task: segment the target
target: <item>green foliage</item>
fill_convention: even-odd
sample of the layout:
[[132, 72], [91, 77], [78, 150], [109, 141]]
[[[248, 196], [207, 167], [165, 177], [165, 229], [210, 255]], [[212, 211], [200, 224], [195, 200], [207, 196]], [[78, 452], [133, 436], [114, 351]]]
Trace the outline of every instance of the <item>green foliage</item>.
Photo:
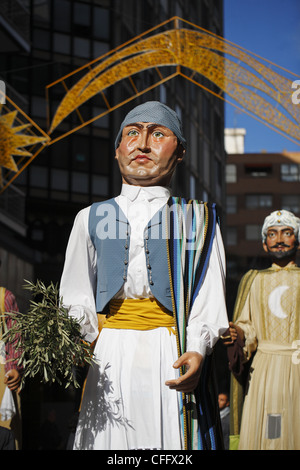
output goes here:
[[66, 388], [71, 384], [78, 388], [74, 367], [94, 363], [93, 350], [91, 345], [83, 341], [80, 331], [80, 322], [68, 315], [68, 310], [62, 304], [62, 300], [59, 296], [58, 286], [51, 283], [47, 288], [39, 279], [36, 284], [26, 281], [24, 288], [32, 292], [33, 298], [30, 302], [30, 307], [27, 313], [16, 312], [8, 313], [13, 319], [13, 327], [5, 332], [2, 340], [14, 342], [20, 354], [19, 363], [24, 369], [21, 386], [22, 387], [27, 377], [32, 378], [39, 375], [41, 382], [46, 383], [56, 382], [60, 384], [66, 383]]

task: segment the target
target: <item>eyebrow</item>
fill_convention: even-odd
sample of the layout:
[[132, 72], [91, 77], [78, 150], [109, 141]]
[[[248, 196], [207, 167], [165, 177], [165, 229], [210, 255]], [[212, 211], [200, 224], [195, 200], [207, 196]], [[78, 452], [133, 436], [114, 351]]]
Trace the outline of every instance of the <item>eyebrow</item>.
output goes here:
[[167, 128], [167, 127], [161, 124], [153, 123], [149, 124], [145, 127], [143, 124], [137, 123], [133, 123], [126, 125], [125, 128], [133, 126], [140, 128], [140, 129], [147, 128], [147, 129], [157, 127], [162, 127]]
[[268, 229], [267, 233], [272, 232], [276, 232], [289, 231], [293, 231], [293, 228], [286, 226], [288, 227], [280, 228], [282, 229], [276, 228], [272, 228]]

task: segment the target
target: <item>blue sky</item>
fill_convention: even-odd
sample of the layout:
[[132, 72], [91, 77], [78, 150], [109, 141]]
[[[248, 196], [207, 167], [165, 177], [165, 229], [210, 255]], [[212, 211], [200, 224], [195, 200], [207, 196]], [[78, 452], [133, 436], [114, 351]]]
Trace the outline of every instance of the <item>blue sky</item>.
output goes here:
[[[224, 0], [224, 38], [242, 47], [296, 74], [295, 79], [300, 79], [300, 0]], [[246, 129], [245, 152], [259, 152], [263, 150], [270, 152], [279, 152], [283, 150], [300, 152], [300, 145], [295, 144], [288, 139], [280, 135], [263, 124], [248, 116], [244, 113], [237, 113], [234, 107], [226, 104], [226, 127], [241, 127]]]

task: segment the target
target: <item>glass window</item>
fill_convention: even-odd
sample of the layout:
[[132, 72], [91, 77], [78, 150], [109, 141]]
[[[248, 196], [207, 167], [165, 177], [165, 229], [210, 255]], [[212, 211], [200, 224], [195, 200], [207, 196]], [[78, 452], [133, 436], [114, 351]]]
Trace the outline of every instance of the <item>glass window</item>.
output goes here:
[[248, 175], [252, 177], [266, 177], [272, 174], [272, 166], [270, 165], [257, 165], [253, 164], [255, 165], [245, 165], [245, 171], [246, 175]]
[[74, 55], [78, 57], [89, 58], [90, 56], [90, 41], [87, 39], [82, 38], [78, 37], [74, 37], [73, 41], [74, 49]]
[[86, 4], [79, 3], [75, 3], [74, 8], [74, 23], [80, 25], [88, 26], [90, 23], [90, 5]]
[[235, 164], [227, 164], [226, 167], [226, 173], [225, 177], [226, 179], [226, 183], [236, 183], [237, 181], [237, 169]]
[[82, 193], [87, 194], [89, 189], [89, 187], [88, 174], [86, 173], [73, 172], [72, 175], [72, 184], [71, 188], [72, 192], [78, 193]]
[[202, 6], [202, 27], [206, 29], [210, 29], [210, 19], [209, 8], [203, 1]]
[[53, 3], [54, 8], [53, 19], [53, 25], [55, 30], [66, 32], [70, 32], [71, 26], [71, 2], [68, 0], [54, 0]]
[[50, 48], [51, 42], [50, 37], [50, 33], [47, 31], [39, 29], [35, 29], [33, 33], [33, 45], [38, 49], [49, 50]]
[[30, 185], [34, 187], [39, 187], [44, 188], [48, 186], [48, 170], [46, 167], [42, 167], [33, 165], [30, 170]]
[[44, 233], [45, 228], [44, 224], [39, 220], [34, 220], [30, 226], [30, 230], [31, 236], [30, 234], [31, 239], [37, 242], [40, 242], [44, 240], [45, 231]]
[[167, 102], [167, 90], [166, 85], [163, 84], [159, 86], [160, 102], [165, 103]]
[[251, 240], [257, 241], [255, 240], [261, 240], [261, 227], [260, 225], [248, 224], [250, 225], [246, 225], [246, 240], [252, 241]]
[[226, 199], [226, 205], [227, 213], [229, 214], [233, 214], [237, 212], [237, 197], [234, 195], [228, 195]]
[[95, 38], [109, 40], [110, 38], [110, 22], [109, 11], [105, 9], [101, 8], [95, 7], [93, 11], [93, 34]]
[[110, 163], [113, 159], [113, 155], [110, 148], [109, 141], [105, 139], [93, 138], [91, 143], [92, 145], [92, 155], [91, 159], [92, 173], [97, 174], [108, 175], [110, 166]]
[[160, 0], [161, 7], [163, 8], [166, 13], [168, 13], [168, 0]]
[[192, 175], [190, 175], [190, 197], [191, 199], [195, 199], [196, 197], [196, 180], [194, 176]]
[[[52, 77], [52, 67], [48, 64], [40, 59], [34, 59], [33, 62], [33, 67], [38, 66], [34, 68], [35, 72], [31, 76], [30, 81], [31, 91], [33, 95], [38, 95], [42, 96], [45, 102], [45, 88], [47, 84], [51, 81]], [[22, 72], [23, 79], [27, 79], [26, 75]], [[43, 106], [46, 107], [46, 102]]]
[[50, 23], [50, 0], [45, 0], [41, 2], [34, 1], [33, 4], [33, 11], [34, 19], [39, 25], [46, 26]]
[[74, 8], [73, 30], [75, 35], [82, 36], [89, 36], [90, 34], [91, 12], [91, 10], [90, 5], [86, 4], [79, 3], [75, 3]]
[[183, 120], [182, 111], [182, 110], [181, 106], [177, 103], [175, 107], [175, 110], [181, 121]]
[[74, 134], [72, 141], [72, 168], [77, 171], [85, 171], [85, 172], [89, 171], [90, 151], [90, 140], [88, 136], [78, 135], [80, 134]]
[[28, 168], [27, 168], [20, 173], [15, 181], [18, 186], [25, 186], [27, 184]]
[[51, 188], [55, 190], [68, 191], [68, 172], [65, 170], [56, 169], [52, 169], [51, 172]]
[[233, 246], [237, 245], [237, 228], [235, 227], [227, 227], [226, 236], [226, 242], [227, 246]]
[[[107, 114], [95, 120], [92, 124], [93, 126], [101, 128], [105, 128], [108, 129], [109, 127], [109, 114]], [[94, 106], [93, 105], [92, 113], [93, 117], [96, 117], [100, 115], [106, 111], [106, 109]]]
[[109, 192], [109, 181], [108, 177], [103, 176], [99, 175], [93, 175], [92, 178], [92, 194], [95, 195], [107, 196]]
[[224, 139], [223, 138], [221, 142], [221, 137], [223, 134], [223, 124], [221, 120], [221, 118], [218, 113], [215, 112], [214, 115], [214, 139], [216, 147], [217, 152], [221, 152], [221, 148]]
[[182, 8], [180, 4], [177, 2], [176, 1], [175, 8], [175, 16], [178, 16], [179, 18], [183, 18], [184, 15], [183, 14]]
[[282, 164], [281, 167], [281, 180], [287, 182], [296, 182], [300, 181], [300, 165], [298, 164]]
[[51, 166], [55, 168], [62, 168], [66, 169], [69, 168], [69, 162], [71, 153], [70, 150], [70, 143], [68, 139], [61, 139], [60, 141], [59, 139], [51, 149]]
[[284, 209], [292, 212], [298, 214], [300, 213], [300, 196], [298, 195], [285, 195], [283, 196], [282, 197], [282, 209]]
[[203, 167], [204, 181], [209, 187], [210, 183], [210, 156], [209, 145], [205, 139], [203, 142]]
[[93, 58], [97, 58], [100, 57], [105, 54], [109, 51], [109, 46], [107, 43], [98, 41], [94, 41], [92, 42], [93, 52]]
[[31, 233], [31, 239], [34, 241], [43, 241], [44, 239], [44, 233], [43, 229], [36, 228], [32, 228]]
[[[10, 57], [11, 62], [8, 68], [11, 69], [11, 73], [9, 83], [9, 85], [13, 86], [20, 93], [28, 94], [29, 76], [29, 61], [27, 57], [17, 56], [11, 54]], [[1, 66], [2, 64], [2, 57], [1, 59]], [[21, 73], [19, 72], [21, 68]], [[43, 93], [45, 93], [44, 91], [43, 89]]]
[[66, 54], [70, 54], [71, 43], [70, 38], [69, 36], [63, 34], [57, 33], [55, 33], [54, 36], [54, 40], [53, 45], [54, 51], [59, 53]]
[[215, 159], [215, 180], [216, 194], [218, 198], [221, 198], [222, 186], [222, 167], [220, 161], [217, 159]]
[[197, 164], [198, 150], [198, 146], [197, 144], [198, 140], [198, 136], [196, 127], [193, 122], [190, 125], [190, 138], [189, 153], [191, 156], [191, 163], [194, 169], [197, 170], [198, 165]]
[[210, 103], [208, 97], [204, 94], [203, 93], [202, 100], [202, 110], [203, 122], [203, 126], [205, 133], [209, 133], [210, 127]]
[[47, 114], [47, 109], [45, 101], [45, 99], [41, 97], [35, 96], [33, 96], [32, 99], [32, 112], [33, 116], [38, 117], [45, 118], [46, 120]]
[[249, 209], [264, 208], [268, 208], [272, 207], [272, 196], [270, 195], [256, 195], [252, 194], [254, 195], [246, 195], [246, 207]]

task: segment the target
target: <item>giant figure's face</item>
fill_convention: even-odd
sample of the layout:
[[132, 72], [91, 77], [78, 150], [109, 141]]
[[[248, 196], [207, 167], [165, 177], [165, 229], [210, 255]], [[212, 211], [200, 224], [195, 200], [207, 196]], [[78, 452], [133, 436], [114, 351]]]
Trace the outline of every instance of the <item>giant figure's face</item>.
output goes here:
[[268, 229], [265, 243], [263, 245], [264, 250], [272, 257], [276, 259], [281, 259], [288, 258], [292, 256], [296, 253], [298, 247], [298, 243], [292, 227], [286, 226], [273, 226]]
[[122, 132], [122, 138], [120, 143], [116, 150], [116, 158], [118, 162], [123, 182], [128, 184], [142, 186], [152, 186], [156, 185], [165, 186], [169, 186], [174, 172], [177, 165], [182, 159], [185, 151], [175, 135], [169, 128], [150, 122], [145, 123], [141, 122], [137, 122], [125, 127]]

